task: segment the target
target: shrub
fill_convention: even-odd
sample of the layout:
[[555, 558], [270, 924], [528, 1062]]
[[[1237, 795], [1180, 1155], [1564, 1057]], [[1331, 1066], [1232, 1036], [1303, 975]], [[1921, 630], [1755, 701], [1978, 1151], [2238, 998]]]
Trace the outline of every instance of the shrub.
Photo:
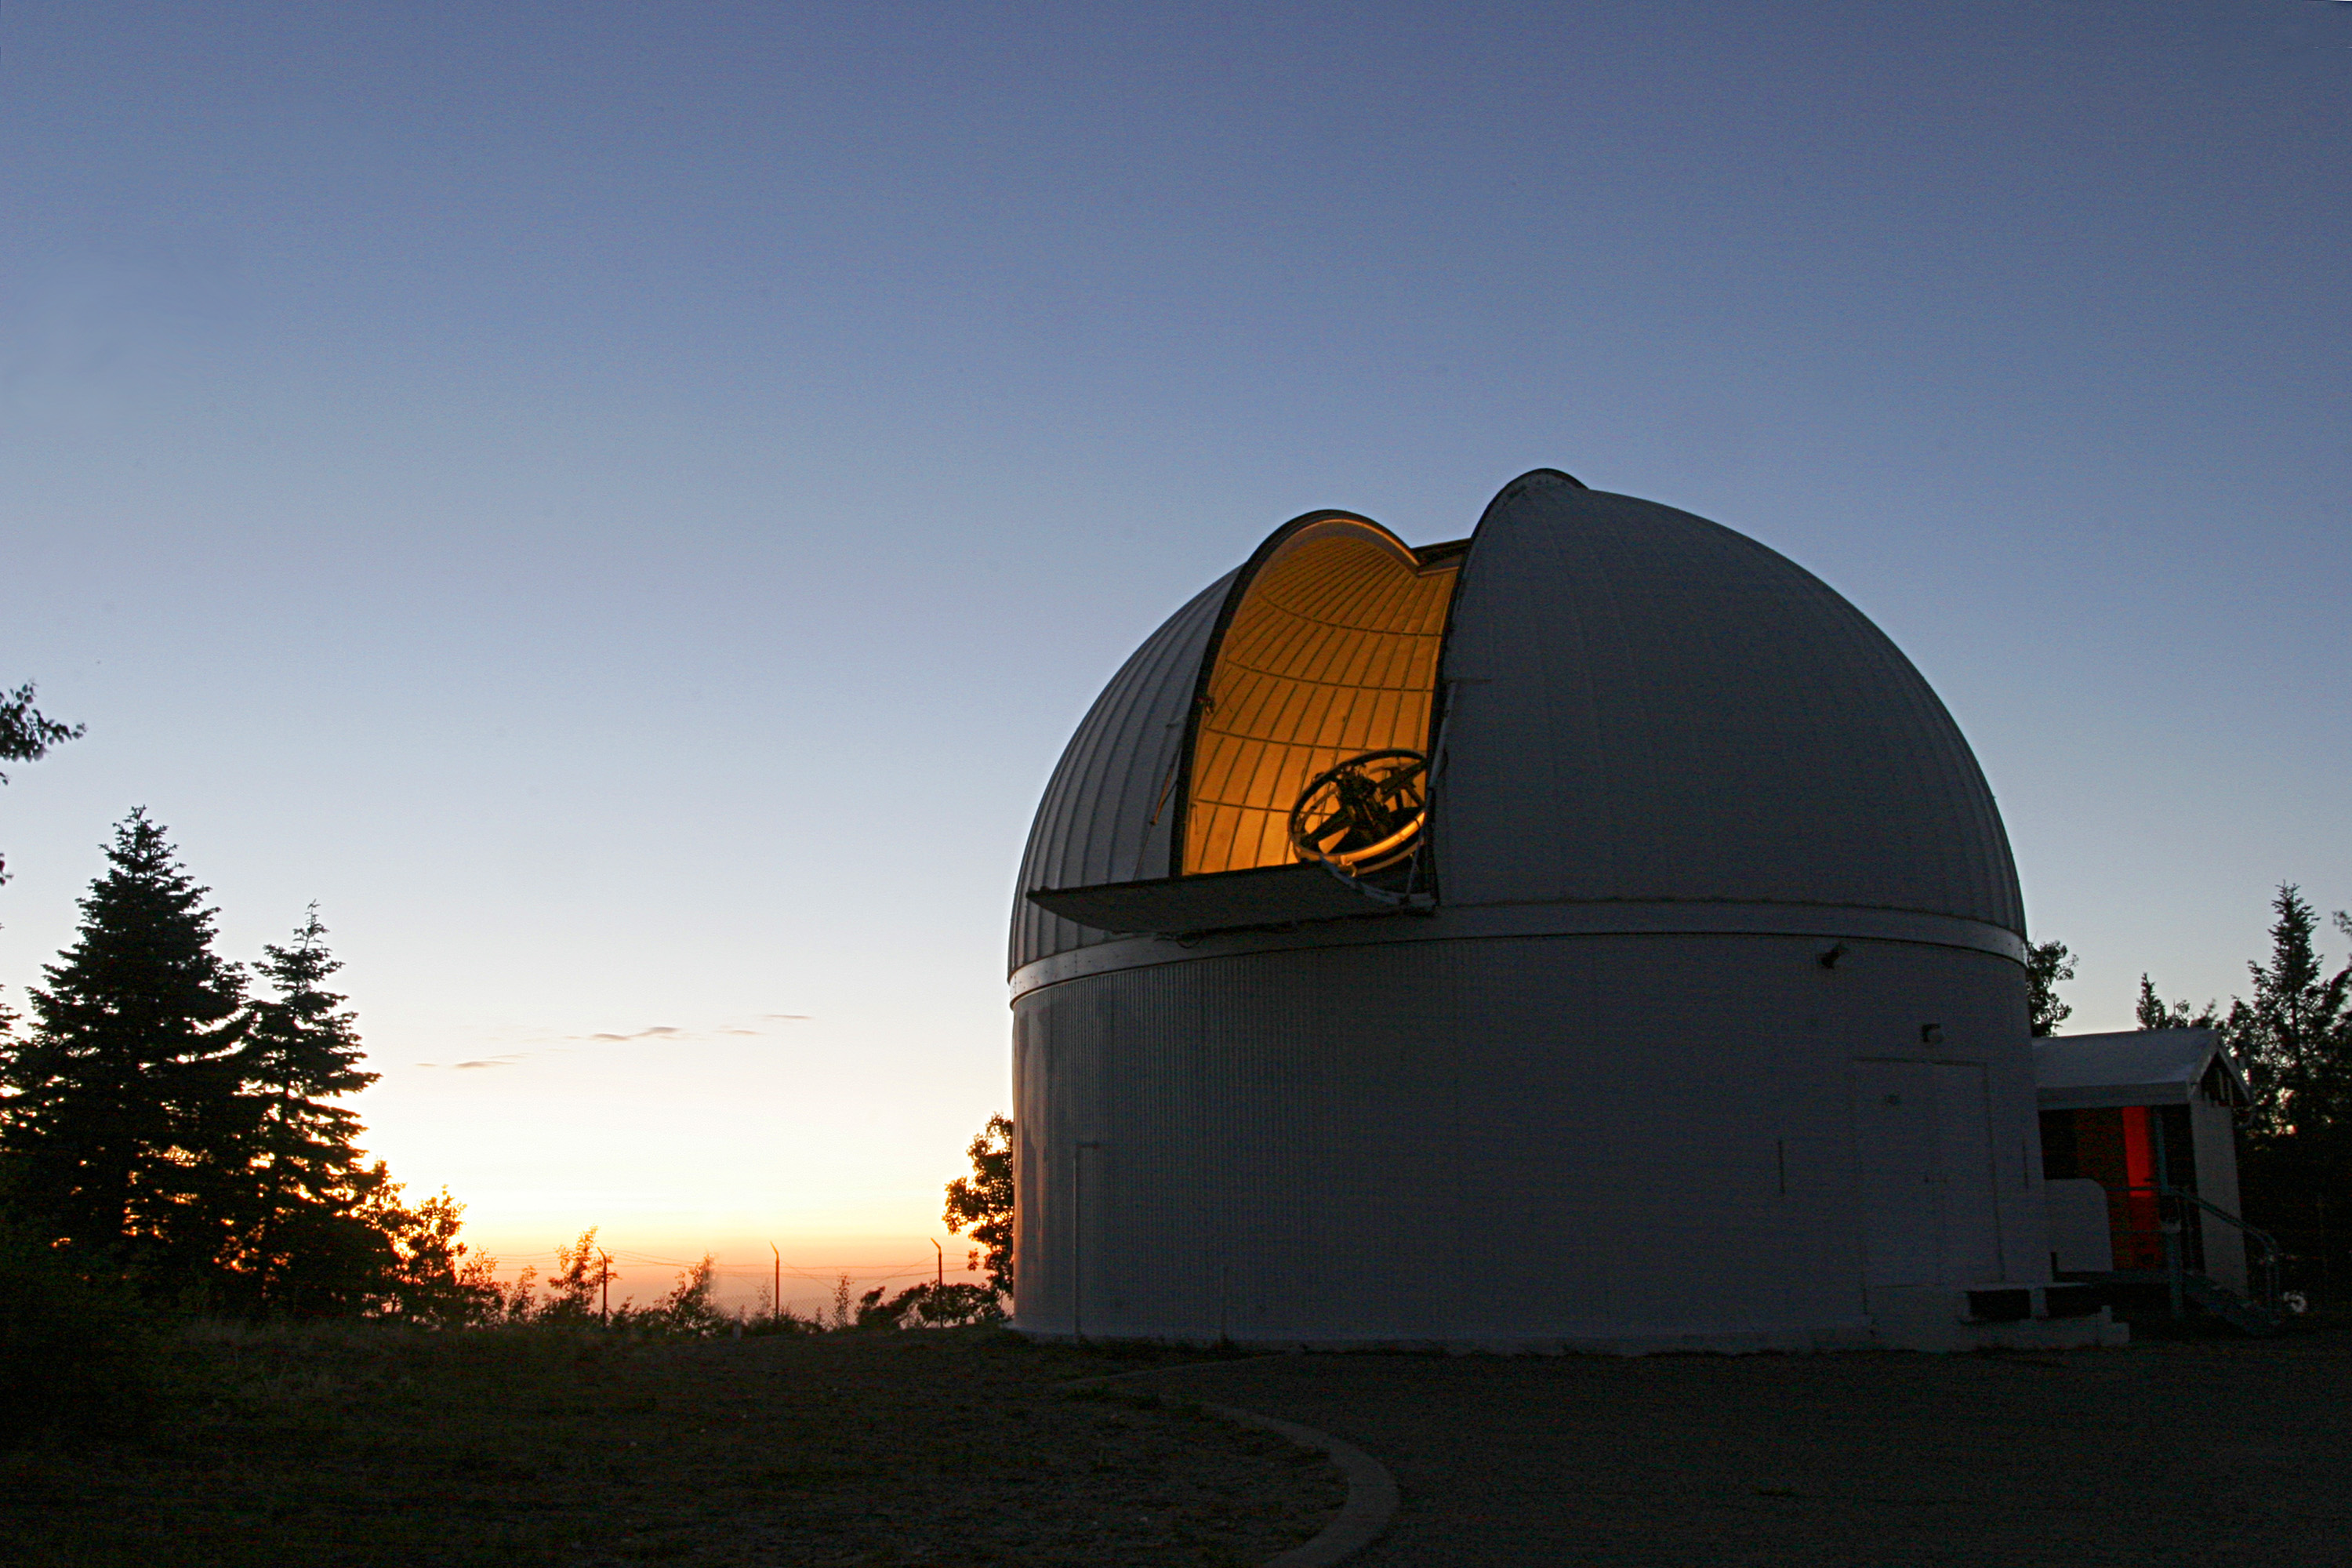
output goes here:
[[1004, 1316], [997, 1292], [989, 1287], [967, 1283], [927, 1284], [913, 1286], [886, 1301], [884, 1289], [878, 1287], [860, 1298], [855, 1324], [861, 1329], [905, 1329], [1001, 1323]]
[[133, 1427], [145, 1416], [156, 1393], [163, 1356], [159, 1327], [119, 1275], [101, 1259], [81, 1259], [47, 1245], [37, 1228], [20, 1219], [0, 1214], [0, 1448], [11, 1447], [47, 1432], [61, 1436], [106, 1435]]

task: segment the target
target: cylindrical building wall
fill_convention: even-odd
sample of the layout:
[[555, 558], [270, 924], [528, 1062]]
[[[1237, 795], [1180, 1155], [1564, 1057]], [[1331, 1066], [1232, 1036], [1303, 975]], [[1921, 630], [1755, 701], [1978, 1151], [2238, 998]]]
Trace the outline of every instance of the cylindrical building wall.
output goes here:
[[1015, 1002], [1018, 1329], [1034, 1333], [1274, 1344], [1412, 1344], [1535, 1348], [1809, 1348], [1868, 1341], [1871, 1314], [1906, 1290], [2048, 1279], [2031, 1076], [2021, 966], [1994, 951], [1865, 937], [1668, 931], [1384, 942], [1242, 951], [1078, 975], [1028, 991]]

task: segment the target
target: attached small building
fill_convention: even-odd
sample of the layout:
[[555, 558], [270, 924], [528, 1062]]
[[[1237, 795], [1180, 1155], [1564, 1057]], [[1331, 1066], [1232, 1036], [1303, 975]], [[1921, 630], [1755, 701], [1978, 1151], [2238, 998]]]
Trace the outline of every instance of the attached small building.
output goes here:
[[[2054, 1267], [2063, 1274], [2149, 1273], [2167, 1269], [2164, 1189], [2188, 1194], [2228, 1215], [2240, 1214], [2235, 1122], [2250, 1099], [2245, 1079], [2211, 1028], [2174, 1028], [2048, 1037], [2033, 1042], [2042, 1158], [2050, 1195]], [[2181, 1262], [2243, 1295], [2249, 1288], [2245, 1235], [2209, 1210], [2192, 1203], [2178, 1220], [2177, 1245], [2188, 1249]]]

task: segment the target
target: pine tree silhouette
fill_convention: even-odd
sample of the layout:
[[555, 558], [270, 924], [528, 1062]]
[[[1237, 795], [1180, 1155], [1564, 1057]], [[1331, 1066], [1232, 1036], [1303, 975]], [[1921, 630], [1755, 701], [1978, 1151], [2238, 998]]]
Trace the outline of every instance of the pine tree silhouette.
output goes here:
[[117, 826], [107, 869], [83, 899], [78, 941], [43, 971], [48, 985], [29, 992], [34, 1026], [28, 1037], [0, 1047], [0, 1082], [10, 1091], [0, 1121], [0, 1144], [18, 1156], [23, 1201], [73, 1248], [110, 1253], [149, 1280], [190, 1279], [218, 1249], [226, 1218], [211, 1188], [220, 1173], [205, 1156], [237, 1123], [236, 1053], [246, 1031], [243, 972], [213, 952], [215, 914], [178, 861], [163, 830], [140, 808]]
[[387, 1228], [401, 1228], [398, 1192], [381, 1162], [370, 1166], [354, 1142], [362, 1131], [357, 1113], [327, 1101], [373, 1084], [380, 1075], [362, 1070], [356, 1018], [324, 984], [341, 966], [325, 945], [327, 931], [312, 905], [289, 947], [268, 943], [256, 972], [276, 994], [249, 1004], [247, 1034], [230, 1063], [238, 1082], [236, 1121], [208, 1157], [221, 1171], [217, 1190], [233, 1203], [235, 1233], [220, 1260], [222, 1287], [234, 1304], [306, 1315], [357, 1310], [380, 1291], [395, 1261]]
[[35, 1026], [25, 1036], [0, 1026], [0, 1130], [8, 1209], [31, 1225], [40, 1245], [61, 1241], [85, 1275], [117, 1279], [148, 1296], [215, 1310], [303, 1315], [389, 1312], [440, 1323], [486, 1321], [509, 1312], [509, 1294], [495, 1282], [496, 1261], [457, 1240], [463, 1207], [446, 1192], [410, 1209], [381, 1161], [371, 1164], [355, 1142], [363, 1131], [354, 1112], [330, 1101], [370, 1085], [354, 1016], [325, 985], [338, 970], [314, 905], [289, 945], [266, 945], [257, 971], [269, 994], [248, 1000], [246, 972], [213, 952], [215, 914], [142, 808], [118, 825], [108, 868], [82, 901], [79, 938], [31, 994]]

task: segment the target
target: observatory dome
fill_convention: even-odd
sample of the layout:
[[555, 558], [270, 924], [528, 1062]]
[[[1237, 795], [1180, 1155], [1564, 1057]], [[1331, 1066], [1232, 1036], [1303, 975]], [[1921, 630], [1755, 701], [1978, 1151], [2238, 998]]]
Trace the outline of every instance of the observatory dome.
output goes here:
[[1538, 469], [1504, 488], [1466, 540], [1413, 548], [1368, 518], [1330, 510], [1297, 518], [1172, 615], [1118, 670], [1073, 736], [1035, 815], [1013, 918], [1016, 1329], [1048, 1334], [1293, 1344], [1724, 1349], [1951, 1342], [1972, 1290], [2036, 1289], [2048, 1280], [2018, 881], [1992, 795], [1957, 725], [1914, 666], [1864, 616], [1813, 575], [1753, 540], [1702, 518]]
[[[1564, 474], [1538, 469], [1502, 490], [1468, 542], [1413, 552], [1370, 521], [1328, 511], [1299, 519], [1173, 615], [1118, 671], [1071, 742], [1038, 810], [1021, 874], [1022, 893], [1202, 874], [1202, 834], [1221, 808], [1213, 751], [1237, 749], [1218, 727], [1233, 708], [1212, 678], [1244, 663], [1264, 670], [1270, 637], [1236, 647], [1260, 584], [1304, 552], [1336, 557], [1294, 619], [1297, 676], [1264, 675], [1257, 767], [1262, 793], [1283, 807], [1318, 764], [1404, 731], [1444, 739], [1431, 763], [1429, 868], [1444, 906], [1715, 902], [1845, 907], [1949, 918], [2021, 937], [2023, 916], [2011, 851], [1987, 783], [1951, 716], [1900, 649], [1838, 593], [1777, 552], [1727, 528], [1654, 502], [1587, 489]], [[1013, 916], [1012, 970], [1114, 939], [1023, 897]], [[1226, 870], [1290, 862], [1279, 834], [1257, 833]], [[1391, 722], [1379, 699], [1418, 698], [1419, 722]], [[1349, 698], [1365, 722], [1346, 723]]]

